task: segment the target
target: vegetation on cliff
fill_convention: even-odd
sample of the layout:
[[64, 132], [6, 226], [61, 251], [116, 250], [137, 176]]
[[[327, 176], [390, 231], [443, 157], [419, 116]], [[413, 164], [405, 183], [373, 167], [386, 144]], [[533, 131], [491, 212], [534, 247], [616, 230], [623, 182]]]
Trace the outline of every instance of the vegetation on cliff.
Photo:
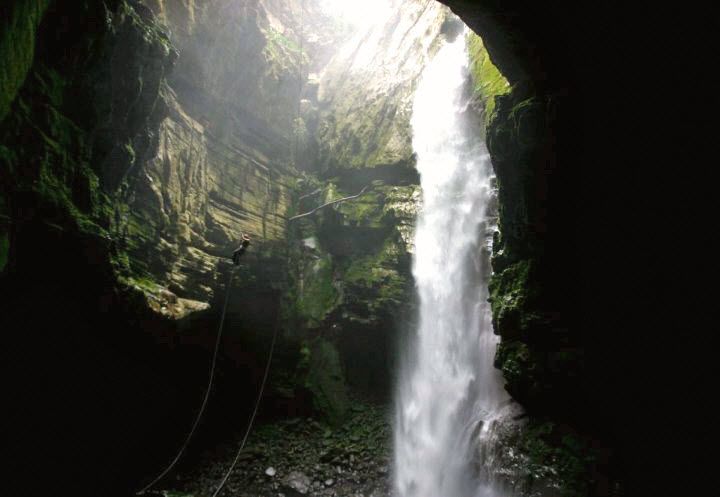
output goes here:
[[[15, 49], [23, 53], [6, 54], [11, 66], [18, 67], [34, 59], [28, 53], [37, 46], [42, 55], [34, 64], [26, 83], [14, 102], [12, 112], [2, 123], [2, 185], [10, 220], [7, 228], [17, 233], [24, 224], [42, 220], [60, 230], [67, 230], [98, 238], [98, 242], [106, 247], [107, 253], [122, 259], [118, 245], [110, 244], [118, 181], [128, 181], [123, 172], [133, 168], [134, 153], [123, 162], [115, 151], [131, 149], [130, 140], [145, 130], [164, 70], [172, 63], [171, 50], [166, 38], [125, 2], [118, 2], [116, 10], [107, 17], [107, 23], [88, 27], [87, 19], [105, 10], [91, 3], [77, 6], [72, 14], [75, 29], [93, 41], [84, 58], [78, 58], [53, 40], [53, 25], [49, 25], [38, 35], [32, 32], [29, 40], [16, 40]], [[113, 61], [128, 50], [133, 53], [132, 66], [117, 67]], [[14, 252], [9, 248], [10, 265], [16, 264]], [[43, 9], [35, 9], [36, 18]], [[33, 16], [26, 19], [32, 25]]]
[[32, 0], [34, 1], [4, 3], [0, 8], [0, 58], [3, 62], [0, 72], [0, 123], [5, 118], [32, 65], [34, 59], [37, 33], [37, 29], [49, 4], [49, 0]]
[[[292, 273], [290, 290], [292, 311], [286, 318], [295, 322], [304, 338], [301, 371], [305, 378], [303, 386], [313, 393], [314, 402], [319, 414], [335, 424], [343, 420], [350, 388], [359, 388], [367, 394], [375, 395], [387, 386], [388, 364], [384, 357], [389, 352], [394, 333], [393, 316], [408, 305], [412, 290], [409, 266], [410, 235], [418, 200], [416, 186], [397, 186], [376, 182], [360, 197], [319, 210], [311, 216], [298, 219], [292, 226], [290, 244]], [[339, 198], [350, 196], [341, 184], [345, 179], [345, 175], [326, 182], [307, 175], [301, 186], [309, 193], [302, 197], [300, 210], [305, 211]]]
[[449, 11], [439, 3], [399, 2], [397, 14], [383, 19], [379, 24], [357, 33], [341, 47], [322, 75], [319, 88], [320, 118], [317, 135], [319, 147], [317, 168], [322, 172], [331, 175], [344, 169], [397, 169], [409, 176], [414, 172], [414, 163], [410, 122], [413, 91], [425, 65], [432, 56], [443, 38], [442, 28]]
[[497, 96], [507, 94], [510, 90], [510, 85], [506, 79], [492, 62], [482, 40], [477, 34], [470, 32], [467, 36], [467, 43], [470, 60], [470, 71], [472, 79], [474, 96], [478, 102], [478, 106], [484, 118], [485, 125], [487, 126], [493, 118], [496, 105], [495, 101]]
[[[505, 432], [503, 442], [514, 451], [517, 461], [504, 461], [508, 468], [516, 467], [526, 478], [519, 487], [523, 492], [532, 493], [549, 484], [560, 495], [587, 495], [604, 476], [598, 466], [601, 460], [600, 453], [591, 441], [592, 437], [572, 422], [573, 400], [583, 373], [583, 351], [578, 337], [570, 326], [562, 278], [554, 278], [552, 267], [558, 262], [544, 235], [548, 218], [547, 208], [538, 192], [544, 191], [547, 165], [553, 158], [553, 123], [557, 102], [552, 98], [542, 98], [519, 85], [510, 89], [494, 77], [495, 71], [485, 66], [486, 83], [475, 87], [488, 92], [485, 105], [492, 109], [485, 114], [487, 141], [497, 179], [498, 192], [499, 230], [494, 236], [492, 260], [493, 273], [489, 286], [494, 329], [502, 337], [495, 356], [495, 366], [503, 372], [507, 390], [529, 413], [529, 421], [523, 429]], [[476, 53], [481, 54], [480, 63], [472, 65], [476, 81], [481, 81], [483, 61], [489, 64], [487, 54], [475, 44]]]

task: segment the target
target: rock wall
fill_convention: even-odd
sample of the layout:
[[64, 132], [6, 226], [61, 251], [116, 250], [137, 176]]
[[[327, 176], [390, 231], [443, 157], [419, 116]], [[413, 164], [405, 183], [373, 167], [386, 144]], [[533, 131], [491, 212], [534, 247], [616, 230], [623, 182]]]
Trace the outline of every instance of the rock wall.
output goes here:
[[448, 10], [437, 2], [394, 1], [388, 10], [389, 14], [382, 25], [357, 33], [341, 48], [321, 75], [319, 88], [320, 122], [318, 131], [319, 149], [319, 170], [331, 172], [357, 168], [389, 169], [373, 173], [410, 177], [414, 175], [411, 139], [410, 119], [414, 89], [419, 75], [436, 48], [447, 19]]
[[[411, 96], [417, 78], [447, 27], [447, 9], [437, 4], [399, 2], [400, 16], [369, 30], [352, 32], [326, 17], [315, 2], [219, 1], [182, 4], [149, 3], [159, 18], [166, 23], [180, 54], [163, 99], [166, 109], [152, 153], [138, 159], [138, 168], [118, 229], [128, 247], [128, 277], [162, 313], [177, 318], [219, 302], [229, 268], [227, 257], [242, 231], [255, 239], [241, 266], [234, 288], [247, 298], [230, 300], [230, 341], [249, 333], [263, 343], [263, 330], [279, 319], [290, 361], [281, 367], [274, 388], [288, 402], [305, 391], [316, 408], [338, 422], [346, 411], [348, 386], [370, 393], [387, 389], [401, 308], [408, 312], [413, 288], [409, 268], [412, 225], [418, 197], [409, 130]], [[324, 210], [290, 224], [290, 216], [362, 190], [369, 189], [362, 197]], [[367, 59], [384, 60], [377, 71], [366, 68]], [[364, 92], [371, 88], [373, 105], [368, 108]]]
[[[111, 227], [118, 185], [132, 166], [125, 151], [145, 151], [150, 137], [162, 118], [161, 87], [176, 55], [163, 32], [155, 27], [149, 12], [130, 2], [55, 2], [48, 2], [43, 18], [26, 17], [2, 34], [12, 40], [12, 53], [3, 52], [2, 72], [25, 65], [28, 77], [18, 83], [18, 93], [8, 100], [9, 111], [0, 124], [0, 181], [2, 250], [0, 327], [8, 347], [2, 361], [15, 379], [7, 395], [12, 399], [6, 411], [12, 430], [3, 435], [13, 456], [10, 486], [37, 495], [59, 488], [77, 495], [90, 495], [101, 486], [109, 495], [126, 494], [159, 453], [153, 448], [140, 451], [143, 439], [166, 445], [175, 437], [173, 422], [167, 422], [173, 409], [190, 409], [186, 394], [178, 393], [176, 378], [189, 379], [184, 385], [193, 391], [197, 384], [177, 367], [176, 359], [183, 363], [184, 371], [198, 373], [198, 355], [177, 349], [173, 355], [154, 347], [149, 332], [169, 332], [174, 326], [148, 310], [142, 293], [118, 283], [116, 270], [123, 256]], [[2, 11], [21, 12], [28, 2], [9, 2]], [[29, 469], [37, 463], [44, 467], [44, 478], [35, 478]], [[27, 30], [34, 26], [34, 37], [20, 36], [13, 29]], [[182, 413], [175, 418], [180, 425], [187, 421]], [[122, 468], [108, 473], [106, 467]], [[47, 450], [36, 450], [43, 443]]]
[[[438, 4], [423, 2], [395, 2], [386, 21], [367, 29], [351, 33], [322, 70], [311, 76], [303, 103], [310, 138], [300, 165], [313, 180], [303, 182], [298, 212], [305, 212], [330, 201], [364, 192], [360, 197], [301, 219], [292, 227], [295, 305], [290, 307], [297, 325], [307, 330], [307, 350], [320, 349], [330, 342], [340, 355], [343, 370], [331, 372], [336, 382], [342, 381], [365, 394], [385, 399], [389, 392], [399, 336], [413, 320], [414, 286], [410, 269], [414, 220], [420, 196], [411, 143], [410, 120], [413, 91], [424, 66], [452, 24], [446, 8]], [[343, 396], [337, 396], [338, 401], [332, 410], [339, 418], [348, 406]], [[308, 388], [318, 391], [318, 386], [310, 382]]]
[[[610, 412], [624, 413], [623, 403], [608, 400], [624, 390], [621, 379], [629, 369], [624, 354], [614, 350], [613, 341], [624, 342], [608, 329], [596, 334], [580, 317], [583, 307], [596, 300], [585, 292], [590, 281], [582, 278], [586, 254], [603, 251], [600, 245], [578, 245], [577, 234], [591, 232], [606, 221], [597, 216], [582, 217], [583, 208], [605, 194], [593, 189], [580, 196], [582, 176], [593, 184], [600, 167], [588, 167], [594, 149], [584, 149], [595, 114], [584, 114], [581, 93], [589, 88], [606, 97], [608, 90], [589, 78], [581, 89], [579, 69], [589, 60], [586, 51], [605, 52], [598, 43], [602, 23], [585, 22], [586, 18], [576, 10], [512, 2], [444, 0], [483, 40], [487, 54], [475, 53], [477, 76], [488, 84], [480, 85], [494, 92], [493, 78], [480, 69], [488, 57], [508, 79], [511, 89], [495, 98], [494, 111], [487, 116], [487, 140], [497, 177], [499, 194], [499, 231], [494, 238], [493, 274], [490, 286], [494, 328], [502, 338], [494, 364], [502, 370], [509, 393], [527, 409], [526, 427], [521, 431], [508, 430], [500, 444], [504, 452], [499, 457], [508, 470], [526, 472], [516, 483], [524, 493], [539, 492], [547, 483], [561, 495], [622, 495], [630, 477], [623, 466], [632, 452], [620, 453], [628, 441], [622, 440], [623, 420]], [[595, 100], [595, 94], [583, 95]]]
[[150, 2], [160, 19], [167, 23], [180, 55], [163, 100], [169, 111], [159, 129], [154, 152], [141, 160], [123, 228], [128, 227], [131, 273], [139, 272], [184, 298], [211, 303], [229, 270], [228, 257], [243, 232], [253, 237], [253, 247], [247, 256], [249, 270], [239, 277], [240, 286], [279, 290], [285, 287], [286, 223], [298, 174], [292, 164], [293, 119], [303, 82], [302, 68], [309, 56], [299, 48], [298, 2], [238, 2], [221, 1], [178, 3]]
[[[389, 393], [391, 370], [395, 355], [395, 343], [399, 332], [410, 318], [414, 287], [410, 270], [411, 235], [419, 194], [418, 187], [414, 185], [402, 186], [378, 184], [368, 193], [351, 202], [339, 204], [337, 208], [320, 213], [313, 219], [301, 219], [294, 228], [293, 236], [296, 241], [292, 256], [295, 265], [292, 313], [298, 326], [307, 330], [307, 344], [330, 342], [340, 352], [345, 380], [350, 386], [381, 400]], [[329, 199], [347, 196], [355, 191], [345, 191], [331, 181], [316, 203]], [[337, 410], [344, 411], [348, 405], [338, 405]]]
[[6, 61], [6, 65], [0, 73], [0, 122], [7, 114], [11, 104], [25, 80], [32, 63], [35, 51], [36, 31], [50, 2], [43, 0], [22, 3], [8, 3], [0, 7], [1, 32], [0, 39], [0, 59]]
[[[399, 309], [411, 301], [410, 244], [417, 191], [409, 140], [409, 100], [413, 86], [443, 27], [446, 13], [440, 6], [408, 2], [399, 16], [402, 37], [389, 22], [371, 32], [354, 33], [326, 18], [315, 2], [219, 1], [201, 2], [121, 2], [108, 8], [91, 2], [77, 8], [91, 11], [80, 19], [107, 19], [92, 28], [105, 38], [92, 47], [82, 46], [88, 26], [79, 21], [77, 34], [62, 47], [42, 46], [42, 55], [4, 127], [3, 213], [2, 263], [8, 274], [24, 275], [40, 256], [45, 222], [87, 240], [104, 272], [104, 285], [121, 300], [128, 298], [176, 331], [146, 326], [159, 342], [210, 345], [231, 268], [228, 257], [241, 233], [251, 234], [254, 243], [235, 276], [228, 312], [228, 331], [223, 351], [242, 368], [257, 368], [260, 351], [267, 343], [275, 322], [282, 329], [281, 362], [272, 389], [280, 404], [295, 405], [308, 395], [313, 406], [336, 421], [342, 420], [349, 386], [370, 392], [389, 384], [389, 365]], [[294, 213], [360, 190], [370, 188], [361, 198], [330, 208], [291, 226], [287, 221]], [[388, 47], [399, 47], [396, 59], [387, 59], [378, 73], [367, 72], [357, 57], [383, 57]], [[373, 109], [363, 107], [359, 88], [373, 87]], [[326, 122], [342, 129], [343, 139], [328, 139]], [[74, 8], [58, 2], [49, 10], [60, 17]], [[10, 96], [23, 75], [16, 71], [8, 76]], [[381, 133], [367, 134], [370, 121], [382, 122]], [[346, 143], [363, 142], [363, 150], [348, 151]], [[402, 72], [389, 76], [391, 66], [403, 61]], [[361, 54], [355, 54], [360, 38], [368, 40]], [[19, 23], [18, 36], [35, 28]], [[19, 65], [27, 65], [28, 54], [18, 54]], [[372, 160], [365, 152], [386, 149]], [[16, 167], [30, 156], [32, 166]], [[373, 362], [373, 368], [361, 368], [364, 359]], [[340, 45], [346, 51], [333, 58]], [[14, 139], [25, 147], [10, 147]]]

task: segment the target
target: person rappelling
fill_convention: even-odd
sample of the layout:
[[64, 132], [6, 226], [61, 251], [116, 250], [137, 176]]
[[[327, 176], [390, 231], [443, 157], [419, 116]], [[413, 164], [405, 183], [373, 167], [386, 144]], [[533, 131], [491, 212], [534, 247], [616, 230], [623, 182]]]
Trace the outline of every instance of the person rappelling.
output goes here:
[[241, 236], [241, 242], [239, 246], [233, 253], [232, 257], [233, 263], [237, 266], [240, 262], [240, 257], [244, 254], [251, 242], [250, 238], [247, 234], [243, 233]]
[[[151, 482], [138, 491], [135, 495], [161, 495], [154, 492], [150, 494], [146, 493], [166, 476], [178, 462], [184, 453], [196, 431], [208, 404], [211, 394], [224, 326], [226, 313], [230, 297], [235, 270], [229, 270], [224, 303], [217, 333], [208, 382], [202, 403], [191, 428], [175, 457], [167, 467]], [[274, 330], [264, 374], [255, 405], [253, 413], [247, 426], [243, 440], [238, 450], [235, 460], [226, 473], [212, 497], [217, 497], [227, 481], [235, 467], [244, 448], [257, 414], [269, 374], [278, 333], [280, 320], [276, 318]], [[246, 233], [241, 233], [240, 244], [233, 252], [232, 257], [233, 263], [238, 266], [241, 258], [251, 243], [250, 237]]]

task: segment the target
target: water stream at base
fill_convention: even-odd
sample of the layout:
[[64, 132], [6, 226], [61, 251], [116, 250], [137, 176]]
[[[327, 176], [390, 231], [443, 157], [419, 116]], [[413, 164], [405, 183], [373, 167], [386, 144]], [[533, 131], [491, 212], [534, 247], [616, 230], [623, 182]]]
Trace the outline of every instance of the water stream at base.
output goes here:
[[466, 112], [468, 101], [464, 87], [468, 77], [468, 58], [463, 35], [454, 42], [445, 44], [424, 71], [414, 99], [412, 120], [413, 142], [423, 193], [422, 209], [417, 222], [413, 270], [419, 297], [419, 325], [413, 336], [403, 347], [402, 365], [396, 395], [394, 447], [394, 493], [398, 497], [500, 497], [501, 493], [483, 475], [488, 463], [481, 454], [490, 452], [482, 445], [491, 443], [490, 432], [508, 398], [502, 387], [502, 377], [492, 364], [498, 338], [493, 334], [488, 298], [487, 281], [490, 273], [484, 248], [489, 246], [493, 215], [489, 206], [492, 199], [492, 169], [487, 149], [476, 130], [469, 129]]

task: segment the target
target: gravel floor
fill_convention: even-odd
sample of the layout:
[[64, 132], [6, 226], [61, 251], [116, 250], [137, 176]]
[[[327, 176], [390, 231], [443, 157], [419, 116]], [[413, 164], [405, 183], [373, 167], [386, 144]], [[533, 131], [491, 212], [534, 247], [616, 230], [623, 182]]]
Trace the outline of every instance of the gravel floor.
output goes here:
[[[256, 426], [235, 470], [220, 495], [224, 497], [296, 497], [300, 496], [337, 497], [388, 497], [390, 493], [389, 484], [391, 441], [388, 409], [356, 402], [351, 410], [348, 421], [340, 427], [333, 428], [312, 419], [294, 419]], [[210, 497], [231, 464], [240, 442], [239, 438], [203, 454], [200, 464], [187, 474], [174, 476], [175, 484], [158, 494], [167, 497], [191, 496], [196, 497]]]

